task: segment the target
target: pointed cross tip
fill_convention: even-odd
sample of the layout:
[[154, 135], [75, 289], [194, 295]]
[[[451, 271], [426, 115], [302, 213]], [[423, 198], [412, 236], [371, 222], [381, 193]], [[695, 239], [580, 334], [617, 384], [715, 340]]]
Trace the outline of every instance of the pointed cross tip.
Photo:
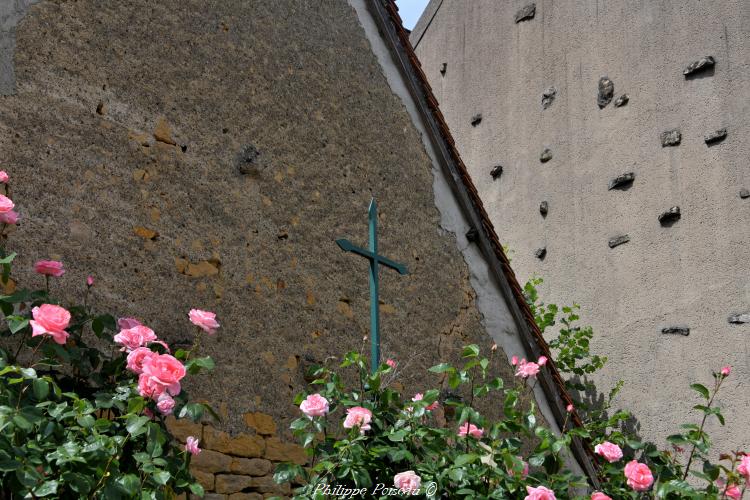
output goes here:
[[347, 251], [351, 249], [353, 245], [346, 239], [337, 239], [339, 240], [335, 240], [336, 244], [343, 250]]
[[377, 208], [377, 206], [375, 198], [373, 197], [370, 202], [368, 209], [368, 213], [371, 215], [372, 215], [376, 212]]

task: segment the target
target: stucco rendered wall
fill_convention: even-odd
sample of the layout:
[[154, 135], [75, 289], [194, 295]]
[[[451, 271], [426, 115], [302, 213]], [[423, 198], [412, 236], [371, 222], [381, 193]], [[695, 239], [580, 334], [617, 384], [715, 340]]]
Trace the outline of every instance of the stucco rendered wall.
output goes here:
[[[353, 8], [344, 1], [122, 1], [57, 1], [34, 4], [15, 28], [15, 94], [0, 98], [0, 157], [12, 180], [12, 194], [23, 219], [9, 240], [9, 248], [19, 253], [13, 276], [19, 287], [44, 284], [30, 268], [40, 258], [62, 259], [69, 271], [52, 285], [54, 294], [81, 298], [86, 275], [95, 275], [94, 308], [141, 319], [173, 346], [191, 342], [193, 332], [186, 313], [193, 306], [215, 311], [222, 326], [215, 336], [203, 339], [202, 348], [217, 361], [214, 373], [194, 378], [186, 387], [195, 398], [212, 402], [224, 419], [209, 425], [175, 424], [178, 437], [198, 434], [204, 449], [196, 469], [214, 497], [251, 498], [289, 491], [276, 488], [270, 480], [270, 462], [287, 459], [305, 461], [300, 449], [289, 443], [288, 421], [300, 415], [292, 396], [305, 388], [304, 368], [361, 347], [369, 328], [367, 266], [363, 259], [342, 252], [333, 241], [341, 236], [363, 245], [367, 236], [367, 205], [374, 194], [380, 204], [379, 233], [381, 254], [406, 263], [411, 274], [403, 277], [387, 270], [381, 274], [383, 355], [396, 359], [406, 395], [440, 383], [424, 370], [442, 360], [457, 362], [463, 345], [477, 342], [486, 353], [493, 342], [484, 325], [471, 280], [476, 279], [436, 206], [432, 163], [400, 97], [393, 93]], [[509, 317], [496, 312], [491, 323], [493, 334], [514, 332]], [[493, 357], [494, 372], [509, 380], [513, 373], [504, 356]]]
[[[412, 42], [502, 242], [510, 247], [514, 268], [522, 281], [535, 274], [545, 278], [541, 293], [545, 301], [561, 304], [581, 303], [583, 323], [594, 325], [593, 351], [609, 356], [609, 364], [595, 380], [605, 395], [619, 378], [626, 384], [616, 403], [635, 412], [643, 436], [660, 441], [684, 422], [695, 422], [698, 416], [688, 410], [700, 400], [688, 387], [693, 382], [712, 383], [711, 371], [730, 364], [734, 369], [717, 401], [727, 417], [727, 427], [709, 426], [716, 452], [750, 448], [750, 431], [745, 423], [750, 396], [750, 323], [729, 324], [729, 315], [750, 312], [750, 199], [740, 197], [741, 189], [750, 189], [750, 64], [750, 3], [743, 0], [713, 1], [536, 1], [535, 17], [515, 23], [515, 15], [529, 1], [465, 0], [433, 0], [412, 33]], [[614, 83], [614, 100], [601, 110], [597, 103], [598, 81], [606, 74]], [[686, 79], [682, 70], [706, 55], [715, 57], [714, 69]], [[634, 184], [625, 190], [608, 190], [609, 181], [626, 172], [635, 172]], [[672, 206], [680, 206], [682, 218], [667, 228], [656, 218]], [[662, 147], [660, 133], [678, 128], [683, 138], [678, 146]], [[726, 126], [727, 139], [709, 147], [703, 137]], [[689, 336], [660, 333], [663, 327], [688, 325]], [[544, 110], [541, 95], [550, 87], [557, 89], [553, 103]], [[611, 249], [608, 240], [626, 233], [631, 241]], [[502, 176], [493, 182], [490, 172], [495, 165], [503, 165]], [[626, 93], [629, 103], [617, 108], [613, 101]], [[548, 147], [553, 159], [543, 163], [539, 157]], [[548, 201], [548, 215], [540, 215], [540, 202]], [[540, 261], [534, 252], [546, 246], [546, 257]], [[473, 127], [470, 120], [479, 113], [482, 121]]]

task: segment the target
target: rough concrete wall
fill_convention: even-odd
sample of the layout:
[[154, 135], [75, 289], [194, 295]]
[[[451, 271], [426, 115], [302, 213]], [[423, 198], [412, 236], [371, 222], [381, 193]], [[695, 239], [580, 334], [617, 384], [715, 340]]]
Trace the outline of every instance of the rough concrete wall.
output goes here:
[[[216, 404], [224, 418], [219, 430], [210, 426], [197, 431], [219, 465], [206, 465], [202, 471], [222, 475], [240, 475], [230, 463], [234, 458], [299, 459], [299, 449], [288, 445], [288, 422], [299, 414], [291, 397], [304, 388], [303, 371], [308, 365], [359, 347], [369, 327], [366, 262], [337, 248], [333, 239], [344, 236], [359, 244], [366, 242], [366, 208], [372, 194], [380, 203], [380, 241], [382, 253], [407, 263], [411, 274], [405, 278], [384, 270], [381, 280], [383, 352], [404, 366], [400, 381], [409, 393], [437, 383], [437, 378], [425, 379], [424, 370], [441, 359], [456, 361], [461, 345], [478, 342], [485, 351], [493, 342], [482, 325], [469, 272], [453, 235], [442, 230], [433, 192], [432, 164], [400, 99], [392, 93], [352, 8], [343, 1], [306, 2], [100, 1], [44, 1], [32, 7], [18, 28], [15, 61], [18, 94], [0, 99], [0, 155], [13, 180], [13, 194], [23, 219], [10, 244], [20, 254], [15, 277], [20, 283], [41, 282], [29, 269], [37, 258], [63, 259], [70, 271], [55, 284], [56, 291], [80, 295], [86, 274], [97, 276], [94, 303], [100, 309], [141, 318], [171, 344], [190, 341], [192, 333], [185, 313], [193, 306], [217, 311], [222, 327], [217, 335], [204, 340], [205, 351], [217, 360], [217, 370], [190, 383], [191, 394]], [[263, 492], [263, 480], [224, 479], [240, 491]], [[508, 379], [512, 373], [504, 359], [497, 359], [496, 371]]]
[[12, 94], [15, 88], [15, 74], [13, 62], [13, 58], [15, 50], [15, 33], [17, 25], [25, 15], [30, 5], [37, 2], [39, 0], [5, 0], [0, 3], [0, 96]]
[[[546, 279], [541, 295], [552, 302], [582, 304], [584, 322], [592, 323], [597, 334], [593, 349], [610, 357], [609, 365], [597, 380], [604, 393], [621, 377], [627, 383], [617, 403], [635, 410], [646, 438], [664, 437], [688, 419], [688, 409], [698, 401], [688, 388], [689, 382], [710, 382], [710, 370], [729, 363], [736, 368], [719, 400], [731, 425], [710, 429], [720, 451], [750, 446], [750, 431], [742, 423], [750, 395], [744, 382], [750, 374], [750, 324], [729, 324], [729, 315], [750, 311], [750, 199], [740, 198], [741, 188], [750, 189], [748, 134], [750, 130], [750, 4], [743, 0], [721, 2], [619, 1], [556, 2], [551, 0], [537, 1], [534, 17], [515, 23], [516, 13], [529, 2], [434, 0], [411, 36], [422, 64], [501, 239], [511, 248], [514, 268], [522, 280], [536, 273]], [[717, 61], [714, 69], [688, 79], [682, 73], [690, 63], [710, 54]], [[598, 80], [606, 74], [614, 83], [613, 102], [601, 109], [597, 106]], [[635, 182], [626, 190], [608, 190], [609, 181], [626, 172], [635, 172]], [[672, 206], [680, 206], [682, 219], [665, 228], [656, 218]], [[677, 147], [662, 147], [660, 133], [679, 128], [683, 139]], [[703, 137], [726, 126], [727, 139], [709, 147]], [[688, 325], [689, 336], [662, 334], [662, 327]], [[541, 104], [544, 90], [555, 86], [555, 100], [545, 110]], [[610, 249], [608, 240], [627, 233], [630, 242]], [[490, 172], [496, 164], [505, 167], [501, 177], [493, 182]], [[615, 108], [615, 98], [628, 93], [629, 103]], [[546, 147], [553, 157], [543, 164], [539, 158]], [[548, 216], [540, 215], [540, 202], [548, 201]], [[542, 261], [533, 254], [543, 246], [548, 251]], [[482, 121], [472, 127], [472, 117], [481, 113]]]

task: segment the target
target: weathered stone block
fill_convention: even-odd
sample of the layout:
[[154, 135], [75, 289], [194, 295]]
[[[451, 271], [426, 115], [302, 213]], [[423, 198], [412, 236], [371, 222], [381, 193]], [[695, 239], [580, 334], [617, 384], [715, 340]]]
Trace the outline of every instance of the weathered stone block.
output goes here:
[[552, 159], [553, 155], [550, 149], [546, 148], [541, 152], [540, 157], [540, 162], [545, 163]]
[[673, 206], [666, 211], [660, 214], [658, 218], [659, 221], [662, 226], [669, 226], [681, 218], [680, 206]]
[[191, 467], [195, 467], [197, 469], [208, 473], [225, 472], [231, 471], [232, 457], [216, 451], [209, 450], [204, 448], [200, 453], [191, 459]]
[[547, 251], [546, 247], [541, 247], [536, 250], [534, 254], [538, 259], [542, 260], [545, 258]]
[[750, 190], [749, 190], [745, 188], [741, 188], [739, 192], [739, 196], [743, 199], [750, 198]]
[[606, 76], [600, 78], [598, 85], [598, 90], [597, 103], [600, 109], [606, 107], [611, 101], [613, 97], [614, 93], [614, 85], [613, 81]]
[[272, 435], [277, 432], [277, 428], [276, 424], [271, 416], [260, 412], [254, 413], [246, 413], [243, 417], [247, 425], [259, 434], [266, 435]]
[[692, 76], [698, 73], [706, 71], [714, 67], [715, 63], [715, 59], [711, 56], [706, 56], [688, 65], [686, 69], [682, 73], [686, 76], [684, 77]]
[[675, 146], [679, 145], [681, 141], [681, 133], [679, 129], [675, 129], [662, 132], [660, 136], [662, 146], [664, 147]]
[[728, 322], [732, 324], [737, 324], [750, 323], [750, 312], [745, 313], [735, 314], [728, 317]]
[[661, 331], [663, 335], [664, 334], [674, 334], [679, 335], [688, 336], [690, 332], [690, 328], [687, 326], [677, 325], [675, 326], [671, 326], [663, 327]]
[[203, 427], [200, 423], [193, 422], [192, 420], [186, 418], [180, 419], [176, 419], [174, 416], [170, 415], [166, 420], [167, 427], [174, 437], [184, 443], [189, 435], [197, 438], [202, 441], [203, 437], [202, 431]]
[[541, 214], [543, 217], [547, 215], [548, 213], [548, 202], [546, 201], [542, 201], [540, 204], [539, 210]]
[[245, 493], [239, 492], [241, 493], [234, 493], [229, 495], [228, 498], [230, 500], [261, 500], [265, 497], [262, 494], [253, 492], [254, 493]]
[[233, 458], [230, 468], [232, 473], [253, 476], [262, 476], [270, 473], [273, 469], [273, 463], [269, 460], [257, 458], [247, 459], [249, 458]]
[[291, 461], [300, 465], [304, 465], [307, 461], [308, 458], [304, 448], [294, 443], [287, 443], [283, 442], [277, 438], [274, 437], [266, 439], [266, 446], [264, 458], [274, 461]]
[[490, 173], [491, 176], [493, 180], [496, 180], [502, 175], [503, 171], [503, 167], [500, 165], [496, 165], [498, 166], [493, 167]]
[[195, 465], [191, 463], [190, 471], [197, 481], [203, 486], [206, 491], [212, 490], [214, 489], [215, 479], [214, 474], [209, 472], [205, 472]]
[[622, 235], [614, 237], [609, 239], [608, 244], [610, 248], [614, 248], [630, 241], [630, 239], [629, 235], [625, 234], [626, 235]]
[[253, 486], [253, 478], [244, 475], [224, 474], [218, 474], [215, 479], [215, 489], [217, 493], [221, 493], [228, 494], [240, 492], [246, 488], [249, 488]]
[[620, 96], [615, 100], [614, 105], [616, 107], [622, 107], [626, 105], [629, 101], [629, 97], [628, 94], [624, 94]]
[[545, 90], [542, 94], [542, 99], [541, 101], [543, 109], [547, 109], [553, 102], [556, 96], [557, 89], [553, 86]]
[[224, 500], [228, 498], [227, 495], [216, 493], [206, 493], [204, 497], [203, 496], [203, 500]]
[[526, 5], [515, 13], [515, 23], [518, 23], [522, 21], [532, 19], [535, 15], [536, 6], [534, 2]]
[[618, 176], [610, 181], [609, 184], [608, 190], [616, 189], [620, 189], [628, 187], [633, 183], [635, 175], [632, 171]]
[[727, 128], [721, 128], [705, 136], [704, 140], [707, 145], [711, 145], [716, 144], [723, 141], [727, 137], [728, 133]]
[[471, 119], [471, 125], [475, 127], [482, 122], [482, 115], [480, 112], [479, 114], [475, 114]]
[[265, 443], [262, 437], [243, 434], [233, 437], [226, 433], [215, 429], [210, 426], [204, 426], [204, 448], [236, 456], [247, 457], [259, 457], [263, 454]]
[[289, 484], [277, 484], [274, 480], [272, 475], [269, 475], [261, 477], [255, 477], [251, 478], [251, 483], [253, 488], [262, 493], [268, 493], [287, 494], [291, 492], [291, 488]]

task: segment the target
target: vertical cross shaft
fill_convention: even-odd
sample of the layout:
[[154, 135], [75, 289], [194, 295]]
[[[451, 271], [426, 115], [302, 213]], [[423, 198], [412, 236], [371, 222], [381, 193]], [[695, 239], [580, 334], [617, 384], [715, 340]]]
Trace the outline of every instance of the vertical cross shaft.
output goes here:
[[[373, 373], [380, 364], [380, 347], [379, 324], [379, 263], [377, 258], [374, 258], [369, 261], [370, 267], [369, 279], [370, 289], [370, 309], [371, 345], [371, 366]], [[374, 198], [373, 198], [368, 209], [369, 227], [369, 249], [372, 254], [378, 256], [377, 239], [377, 206]]]

